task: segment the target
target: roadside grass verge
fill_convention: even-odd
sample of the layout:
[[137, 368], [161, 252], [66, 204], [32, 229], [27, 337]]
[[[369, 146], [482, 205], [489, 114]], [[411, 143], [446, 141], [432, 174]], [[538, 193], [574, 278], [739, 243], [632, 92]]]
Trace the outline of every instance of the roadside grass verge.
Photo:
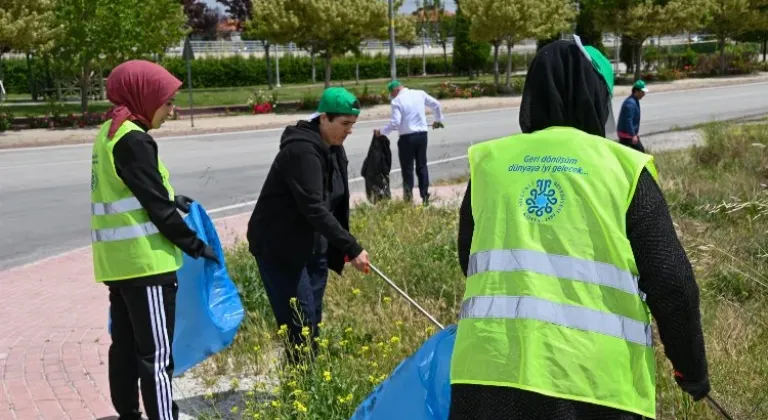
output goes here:
[[[657, 156], [661, 184], [682, 241], [693, 264], [701, 294], [701, 306], [713, 394], [737, 419], [768, 418], [768, 399], [762, 401], [768, 386], [768, 299], [768, 125], [738, 126], [714, 123], [705, 128], [707, 145], [689, 150], [663, 153]], [[380, 279], [347, 270], [342, 277], [331, 274], [324, 304], [324, 323], [319, 343], [321, 353], [317, 361], [291, 370], [280, 365], [283, 334], [274, 322], [256, 267], [245, 245], [240, 244], [228, 251], [228, 268], [241, 289], [248, 316], [233, 346], [196, 369], [194, 374], [212, 381], [220, 375], [269, 376], [270, 382], [259, 382], [244, 395], [242, 403], [232, 412], [218, 412], [212, 398], [210, 412], [200, 414], [199, 418], [309, 419], [347, 419], [369, 392], [435, 331], [431, 324]], [[354, 209], [351, 229], [371, 253], [372, 262], [446, 326], [455, 322], [465, 283], [456, 258], [457, 208], [448, 206], [414, 207], [398, 201]], [[695, 404], [675, 384], [658, 335], [655, 340], [658, 368], [658, 419], [715, 420], [719, 418], [703, 401]]]
[[[267, 85], [221, 88], [209, 88], [193, 89], [193, 104], [196, 108], [218, 106], [225, 106], [246, 105], [256, 91], [261, 90], [266, 95], [274, 94], [279, 102], [288, 102], [311, 99], [318, 100], [324, 89], [324, 83], [314, 84], [287, 84], [269, 90]], [[460, 84], [473, 83], [487, 83], [493, 80], [492, 76], [484, 75], [473, 80], [463, 76], [450, 77], [442, 76], [415, 76], [399, 79], [409, 87], [434, 91], [444, 82]], [[358, 84], [354, 80], [348, 81], [332, 81], [332, 86], [344, 86], [350, 90], [354, 89], [360, 95], [367, 84], [369, 94], [381, 93], [385, 92], [389, 79], [372, 79], [370, 80], [360, 80]], [[44, 102], [32, 105], [16, 105], [23, 100], [17, 97], [16, 100], [3, 104], [11, 109], [16, 116], [35, 116], [44, 115], [51, 112], [51, 106]], [[81, 109], [79, 102], [56, 103], [56, 108], [61, 114], [80, 113]], [[185, 85], [178, 93], [175, 100], [176, 107], [189, 109], [189, 92]], [[105, 101], [90, 101], [88, 110], [93, 113], [103, 112], [109, 109], [110, 105]], [[515, 75], [515, 86], [522, 86], [523, 76]], [[275, 112], [289, 112], [294, 110], [277, 107]], [[25, 102], [32, 98], [24, 98]]]

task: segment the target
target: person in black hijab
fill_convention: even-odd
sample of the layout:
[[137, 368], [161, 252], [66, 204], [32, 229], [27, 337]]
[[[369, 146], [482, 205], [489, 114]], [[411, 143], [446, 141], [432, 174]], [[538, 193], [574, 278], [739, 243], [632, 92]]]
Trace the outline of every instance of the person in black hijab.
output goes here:
[[[675, 369], [675, 379], [683, 390], [698, 400], [706, 396], [710, 389], [707, 364], [699, 310], [699, 292], [690, 263], [678, 239], [663, 195], [650, 173], [643, 169], [626, 216], [627, 234], [640, 276], [639, 289], [648, 296], [646, 302], [656, 322], [666, 355]], [[520, 111], [520, 127], [525, 134], [555, 126], [567, 126], [604, 138], [610, 113], [611, 92], [583, 49], [573, 41], [556, 41], [541, 49], [531, 64], [527, 74]], [[452, 384], [451, 390], [450, 420], [638, 420], [641, 416], [604, 406], [553, 397], [517, 388], [466, 384]], [[471, 205], [471, 183], [469, 183], [461, 206], [458, 239], [458, 257], [463, 273], [467, 274], [474, 224]]]

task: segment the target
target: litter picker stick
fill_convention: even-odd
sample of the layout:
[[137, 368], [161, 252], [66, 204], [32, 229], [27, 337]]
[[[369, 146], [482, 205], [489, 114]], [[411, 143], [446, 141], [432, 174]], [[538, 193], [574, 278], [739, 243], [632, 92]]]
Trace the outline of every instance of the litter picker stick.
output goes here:
[[728, 414], [713, 398], [708, 395], [705, 398], [708, 404], [724, 418], [728, 420], [734, 420], [733, 417]]
[[370, 268], [381, 278], [386, 282], [393, 288], [403, 297], [407, 300], [414, 306], [431, 321], [442, 330], [444, 327], [430, 314], [412, 299], [391, 280], [382, 272], [376, 267], [372, 264], [369, 264]]

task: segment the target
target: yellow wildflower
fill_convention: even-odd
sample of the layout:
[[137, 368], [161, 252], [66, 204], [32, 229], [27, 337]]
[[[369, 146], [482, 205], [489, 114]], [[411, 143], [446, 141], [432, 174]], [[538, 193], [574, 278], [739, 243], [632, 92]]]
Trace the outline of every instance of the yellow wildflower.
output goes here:
[[310, 333], [310, 331], [309, 327], [303, 327], [302, 330], [301, 335], [305, 337], [308, 337]]
[[399, 321], [399, 320], [395, 322], [395, 326], [398, 328], [400, 328], [404, 325], [403, 321]]
[[248, 391], [246, 394], [246, 396], [251, 397], [255, 396], [254, 395], [254, 391]]
[[273, 400], [271, 403], [272, 407], [279, 408], [281, 407], [281, 402], [278, 400]]
[[364, 353], [365, 353], [370, 350], [369, 346], [362, 346], [361, 350], [361, 354]]
[[377, 368], [379, 366], [377, 362], [373, 361], [372, 363], [371, 361], [371, 365], [373, 368]]
[[331, 372], [329, 371], [324, 371], [323, 376], [323, 377], [326, 382], [330, 382], [332, 379]]
[[240, 409], [236, 406], [233, 406], [230, 411], [232, 414], [236, 414], [239, 410]]
[[296, 381], [290, 381], [288, 384], [289, 387], [293, 388], [297, 388], [298, 385]]
[[319, 346], [322, 348], [328, 348], [329, 342], [329, 340], [327, 339], [322, 339], [321, 341], [320, 339]]
[[400, 342], [400, 338], [396, 336], [393, 336], [390, 340], [391, 343], [394, 344], [398, 344]]
[[434, 334], [435, 330], [434, 327], [430, 326], [429, 325], [426, 329], [426, 333], [429, 335], [430, 335]]
[[348, 341], [347, 340], [343, 340], [339, 342], [339, 346], [344, 347], [348, 344]]
[[308, 411], [308, 409], [302, 403], [298, 401], [294, 401], [294, 408], [298, 411], [302, 413], [307, 413]]
[[253, 347], [253, 351], [255, 352], [259, 352], [260, 351], [260, 347], [261, 346], [257, 345]]
[[289, 302], [290, 302], [291, 305], [294, 306], [297, 304], [297, 299], [296, 297], [292, 297]]
[[292, 394], [293, 395], [296, 397], [298, 397], [303, 394], [303, 390], [299, 389], [297, 389], [293, 391]]
[[353, 296], [357, 296], [361, 293], [360, 289], [356, 288], [352, 290], [352, 292]]
[[323, 328], [325, 326], [324, 322], [321, 322], [316, 325], [320, 328]]
[[389, 298], [388, 296], [383, 298], [383, 302], [386, 304], [390, 304], [392, 300], [390, 296]]
[[287, 335], [287, 325], [284, 324], [280, 326], [280, 327], [277, 334], [282, 337]]
[[347, 327], [344, 332], [347, 334], [351, 334], [353, 331], [354, 330], [350, 327]]
[[259, 420], [261, 419], [261, 415], [258, 413], [254, 413], [252, 418], [254, 419], [252, 420]]

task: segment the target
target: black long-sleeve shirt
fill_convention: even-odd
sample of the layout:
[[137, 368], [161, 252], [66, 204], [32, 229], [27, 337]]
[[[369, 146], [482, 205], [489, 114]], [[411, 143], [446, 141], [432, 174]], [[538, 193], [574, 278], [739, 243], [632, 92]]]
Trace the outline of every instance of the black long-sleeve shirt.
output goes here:
[[[159, 232], [185, 253], [197, 259], [203, 252], [206, 246], [188, 226], [178, 212], [175, 201], [169, 198], [169, 191], [165, 188], [158, 166], [158, 155], [157, 144], [153, 138], [145, 132], [139, 131], [131, 131], [123, 136], [116, 144], [113, 149], [113, 155], [117, 174], [131, 191], [148, 214], [151, 222], [158, 228]], [[174, 272], [127, 280], [131, 282], [145, 284], [157, 284], [175, 282], [176, 277]], [[143, 129], [148, 129], [141, 122], [133, 121]], [[126, 281], [108, 283], [124, 285]]]
[[[666, 354], [675, 369], [691, 380], [706, 379], [708, 372], [699, 308], [699, 290], [694, 278], [692, 266], [676, 234], [666, 202], [660, 189], [648, 171], [643, 170], [626, 216], [627, 234], [639, 272], [639, 289], [647, 295], [647, 304], [657, 324], [659, 334]], [[471, 205], [471, 184], [468, 185], [460, 210], [458, 241], [459, 261], [465, 276], [468, 268], [469, 254], [474, 227]]]

